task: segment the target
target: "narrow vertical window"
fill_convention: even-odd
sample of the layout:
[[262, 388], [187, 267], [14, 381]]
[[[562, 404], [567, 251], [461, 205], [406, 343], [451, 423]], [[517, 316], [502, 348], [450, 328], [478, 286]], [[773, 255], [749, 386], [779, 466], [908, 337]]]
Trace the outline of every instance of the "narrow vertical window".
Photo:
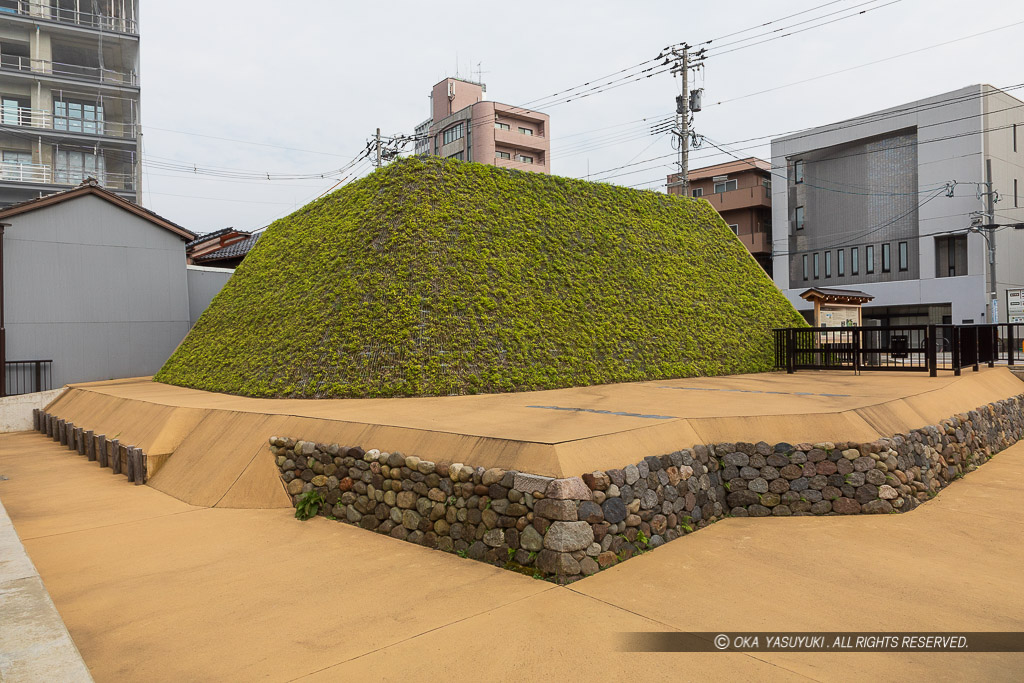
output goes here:
[[809, 274], [808, 255], [802, 255], [802, 268], [803, 280], [809, 280]]
[[814, 253], [813, 256], [813, 275], [815, 279], [818, 279], [820, 275], [819, 262], [819, 253]]
[[882, 246], [882, 272], [886, 273], [891, 271], [891, 243], [884, 243]]
[[866, 266], [865, 271], [868, 275], [874, 273], [874, 249], [873, 245], [865, 246], [865, 254]]
[[899, 271], [907, 271], [909, 267], [908, 242], [898, 242], [898, 249]]
[[796, 160], [793, 167], [794, 169], [794, 182], [797, 184], [803, 183], [804, 179], [804, 162], [801, 160]]
[[832, 278], [832, 252], [828, 250], [825, 254], [825, 278]]
[[804, 206], [797, 206], [795, 210], [795, 230], [802, 230], [804, 227]]
[[854, 246], [851, 250], [851, 275], [859, 275], [859, 248]]
[[845, 250], [839, 249], [837, 253], [837, 274], [840, 278], [845, 276]]

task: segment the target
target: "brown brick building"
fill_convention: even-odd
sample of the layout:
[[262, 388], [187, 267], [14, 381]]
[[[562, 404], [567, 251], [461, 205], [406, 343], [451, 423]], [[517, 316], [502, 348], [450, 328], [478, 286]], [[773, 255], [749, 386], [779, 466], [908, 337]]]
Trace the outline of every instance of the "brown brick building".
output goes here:
[[[771, 164], [753, 157], [740, 161], [734, 161], [689, 171], [689, 191], [691, 196], [702, 198], [710, 202], [768, 274], [772, 275], [771, 174]], [[668, 176], [670, 194], [679, 194], [680, 188], [674, 184], [678, 179], [678, 174]]]

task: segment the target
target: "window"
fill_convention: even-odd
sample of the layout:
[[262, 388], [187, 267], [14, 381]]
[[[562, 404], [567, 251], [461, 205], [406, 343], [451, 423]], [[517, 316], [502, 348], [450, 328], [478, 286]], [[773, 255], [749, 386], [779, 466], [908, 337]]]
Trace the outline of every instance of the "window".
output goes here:
[[692, 196], [696, 198], [702, 197], [703, 195], [703, 188], [694, 188], [692, 191]]
[[825, 278], [832, 278], [832, 252], [828, 250], [825, 254]]
[[882, 272], [887, 273], [891, 271], [891, 245], [885, 242], [882, 246]]
[[953, 277], [967, 275], [967, 235], [962, 235], [955, 236], [935, 237], [936, 250], [936, 277]]
[[25, 180], [40, 180], [32, 176], [32, 169], [27, 167], [31, 167], [33, 160], [31, 152], [8, 151], [3, 151], [2, 156], [2, 173], [0, 176], [3, 180], [10, 180], [14, 181]]
[[819, 253], [814, 253], [813, 256], [813, 275], [815, 279], [818, 279], [820, 274], [819, 267]]
[[509, 152], [496, 151], [496, 158], [503, 159], [511, 159], [511, 156]]
[[533, 130], [528, 128], [523, 127], [519, 127], [518, 129], [520, 134], [528, 135], [532, 136], [533, 134]]
[[69, 150], [61, 150], [57, 152], [54, 171], [54, 182], [61, 184], [78, 184], [90, 177], [96, 178], [101, 184], [105, 184], [105, 159], [101, 156], [97, 156], [89, 152], [85, 152]]
[[763, 178], [762, 181], [762, 185], [770, 191], [771, 187], [771, 179], [769, 178]]
[[504, 123], [496, 122], [495, 124], [495, 128], [499, 130], [510, 130], [510, 126], [509, 125]]
[[739, 234], [738, 232], [739, 226], [738, 224], [729, 224], [730, 229], [737, 235]]
[[738, 186], [738, 182], [735, 178], [731, 180], [727, 180], [720, 182], [716, 182], [714, 185], [714, 193], [721, 193], [729, 191], [736, 190]]
[[851, 250], [851, 275], [859, 275], [859, 248], [854, 246]]
[[874, 247], [871, 245], [865, 247], [865, 254], [866, 266], [865, 271], [868, 275], [874, 273]]
[[898, 266], [900, 271], [906, 271], [909, 269], [909, 265], [908, 242], [898, 242]]
[[805, 224], [804, 213], [804, 206], [798, 206], [795, 210], [795, 226], [796, 230], [800, 230], [804, 229]]
[[464, 159], [464, 151], [460, 151], [450, 155], [449, 154], [447, 158], [452, 159], [461, 160], [460, 161]]
[[808, 256], [803, 254], [802, 259], [802, 268], [803, 280], [809, 280], [808, 263]]
[[70, 101], [55, 101], [54, 106], [54, 129], [80, 133], [103, 134], [103, 108], [101, 104]]
[[5, 96], [2, 99], [2, 123], [5, 125], [31, 125], [31, 109], [29, 100]]
[[443, 144], [449, 144], [454, 141], [460, 139], [464, 136], [464, 124], [459, 123], [443, 132]]
[[793, 165], [794, 173], [794, 182], [797, 184], [803, 183], [804, 179], [804, 162], [801, 160], [796, 160]]
[[845, 250], [839, 249], [837, 252], [837, 274], [840, 278], [845, 276]]
[[531, 164], [535, 163], [534, 162], [533, 157], [522, 155], [518, 155], [517, 160], [522, 163]]

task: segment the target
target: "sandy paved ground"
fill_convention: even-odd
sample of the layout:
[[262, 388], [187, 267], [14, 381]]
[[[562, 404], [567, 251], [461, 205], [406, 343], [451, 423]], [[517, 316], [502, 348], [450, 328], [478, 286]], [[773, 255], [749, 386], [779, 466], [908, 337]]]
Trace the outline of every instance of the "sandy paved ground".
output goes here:
[[565, 588], [322, 519], [300, 524], [287, 509], [243, 510], [194, 507], [147, 487], [136, 487], [34, 433], [0, 435], [0, 496], [84, 658], [97, 681], [268, 680], [327, 680], [602, 679], [626, 676], [678, 680], [1020, 680], [1024, 654], [844, 654], [840, 655], [636, 654], [617, 652], [624, 630], [1024, 630], [1024, 502], [1024, 443], [1012, 448], [911, 514], [866, 517], [730, 519]]

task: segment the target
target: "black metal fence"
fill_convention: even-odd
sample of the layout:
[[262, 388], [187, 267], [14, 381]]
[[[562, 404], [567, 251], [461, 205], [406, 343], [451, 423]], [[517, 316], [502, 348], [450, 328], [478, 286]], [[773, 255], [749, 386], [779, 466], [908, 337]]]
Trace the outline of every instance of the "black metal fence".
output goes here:
[[52, 360], [31, 360], [27, 361], [5, 361], [5, 377], [2, 396], [11, 396], [46, 391], [52, 388]]
[[1024, 364], [1024, 323], [991, 325], [914, 325], [885, 327], [789, 328], [775, 330], [775, 360], [777, 369], [786, 369], [789, 373], [807, 369], [828, 370], [832, 369], [902, 371], [926, 371], [935, 377], [940, 369], [959, 375], [964, 367], [977, 370], [982, 363], [990, 367], [1003, 362], [1009, 365]]

